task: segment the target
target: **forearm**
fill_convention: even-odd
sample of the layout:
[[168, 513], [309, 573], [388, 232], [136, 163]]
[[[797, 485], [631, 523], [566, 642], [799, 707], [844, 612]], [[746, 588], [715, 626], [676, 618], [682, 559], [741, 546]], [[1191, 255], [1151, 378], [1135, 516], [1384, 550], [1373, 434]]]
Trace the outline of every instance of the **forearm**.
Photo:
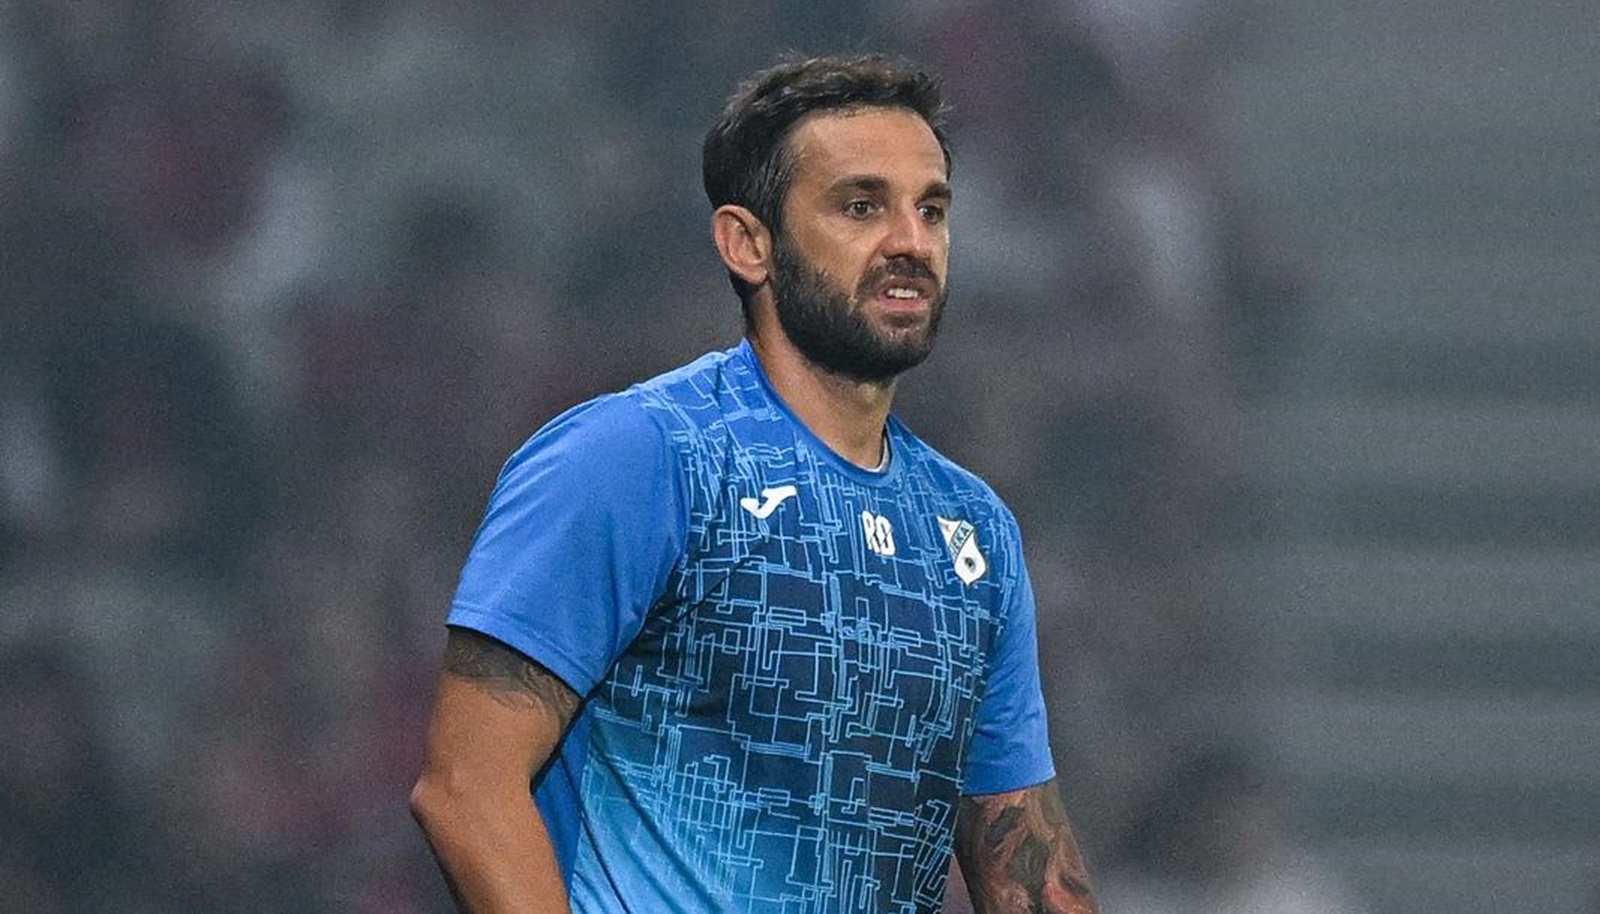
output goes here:
[[1098, 914], [1085, 868], [1054, 781], [1031, 788], [1001, 794], [963, 798], [957, 824], [956, 853], [977, 914], [1020, 914], [1038, 912], [1045, 914]]
[[425, 834], [462, 914], [546, 914], [563, 914], [569, 910], [566, 890], [548, 833], [525, 788], [518, 796], [496, 797], [458, 791], [424, 776], [412, 792], [411, 809]]

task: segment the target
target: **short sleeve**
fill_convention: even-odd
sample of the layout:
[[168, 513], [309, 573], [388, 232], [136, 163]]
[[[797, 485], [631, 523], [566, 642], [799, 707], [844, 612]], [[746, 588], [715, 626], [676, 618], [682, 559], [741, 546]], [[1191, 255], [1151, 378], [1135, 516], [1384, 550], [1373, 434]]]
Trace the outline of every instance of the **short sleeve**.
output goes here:
[[963, 795], [993, 794], [1029, 787], [1049, 780], [1055, 773], [1049, 745], [1048, 727], [1038, 664], [1036, 608], [1030, 579], [1024, 565], [1008, 599], [1007, 621], [996, 642], [985, 694], [979, 707], [974, 734], [968, 755], [962, 786]]
[[615, 394], [574, 408], [541, 429], [508, 460], [500, 475], [462, 571], [447, 623], [481, 632], [520, 651], [558, 676], [581, 695], [592, 689], [637, 634], [651, 606], [663, 592], [688, 538], [681, 466], [664, 431], [635, 398]]

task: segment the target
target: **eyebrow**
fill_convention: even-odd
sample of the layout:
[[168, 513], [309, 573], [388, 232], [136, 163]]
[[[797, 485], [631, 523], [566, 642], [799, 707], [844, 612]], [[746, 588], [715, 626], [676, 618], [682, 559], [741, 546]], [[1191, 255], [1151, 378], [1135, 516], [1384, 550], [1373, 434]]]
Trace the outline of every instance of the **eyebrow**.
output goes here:
[[[888, 190], [889, 182], [884, 178], [874, 175], [849, 175], [836, 180], [830, 189], [835, 193], [857, 191], [867, 193], [882, 193]], [[945, 180], [936, 180], [929, 183], [919, 195], [919, 199], [934, 198], [944, 200], [952, 199], [951, 185]]]

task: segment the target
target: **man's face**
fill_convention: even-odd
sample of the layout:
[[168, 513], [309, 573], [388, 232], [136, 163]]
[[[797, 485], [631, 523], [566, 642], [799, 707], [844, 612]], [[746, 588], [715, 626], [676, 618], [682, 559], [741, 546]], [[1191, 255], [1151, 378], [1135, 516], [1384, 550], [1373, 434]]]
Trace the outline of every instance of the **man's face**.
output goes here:
[[836, 375], [858, 381], [884, 382], [923, 361], [930, 351], [945, 301], [949, 240], [946, 219], [950, 197], [944, 155], [932, 131], [918, 114], [902, 109], [872, 108], [814, 115], [799, 123], [789, 141], [795, 166], [774, 251], [772, 281], [778, 320], [787, 337], [809, 361]]

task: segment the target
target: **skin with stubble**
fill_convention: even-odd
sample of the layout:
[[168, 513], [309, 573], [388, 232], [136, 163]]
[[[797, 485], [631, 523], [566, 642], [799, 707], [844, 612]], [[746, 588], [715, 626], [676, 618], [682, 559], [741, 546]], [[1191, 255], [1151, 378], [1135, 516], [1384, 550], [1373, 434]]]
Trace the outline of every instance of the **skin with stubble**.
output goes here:
[[921, 362], [930, 354], [945, 299], [942, 289], [925, 321], [914, 315], [907, 318], [923, 332], [889, 339], [876, 332], [860, 304], [881, 289], [894, 287], [896, 281], [911, 278], [934, 282], [930, 268], [914, 258], [897, 258], [864, 277], [852, 299], [836, 281], [811, 267], [793, 246], [780, 237], [775, 246], [773, 285], [776, 291], [776, 314], [786, 336], [813, 364], [840, 377], [865, 382], [886, 382]]
[[[713, 238], [726, 267], [755, 290], [748, 304], [750, 342], [776, 392], [803, 422], [842, 457], [867, 468], [883, 461], [884, 431], [898, 375], [928, 357], [944, 305], [950, 239], [947, 218], [952, 196], [943, 151], [926, 121], [909, 109], [868, 107], [810, 114], [794, 126], [787, 145], [794, 165], [780, 227], [768, 227], [747, 208], [724, 204], [713, 215]], [[579, 705], [579, 697], [537, 663], [482, 635], [452, 629], [423, 769], [412, 803], [464, 912], [567, 911], [566, 894], [548, 835], [528, 792], [529, 781], [551, 757]], [[979, 914], [1090, 914], [1096, 910], [1078, 850], [1053, 781], [1004, 794], [961, 798], [954, 849]]]

